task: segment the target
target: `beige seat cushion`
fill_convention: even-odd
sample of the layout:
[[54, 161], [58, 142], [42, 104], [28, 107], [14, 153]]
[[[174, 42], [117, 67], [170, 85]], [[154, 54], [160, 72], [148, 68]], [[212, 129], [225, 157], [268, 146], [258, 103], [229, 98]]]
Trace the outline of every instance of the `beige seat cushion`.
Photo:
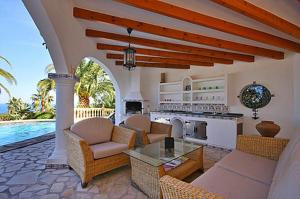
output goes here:
[[288, 144], [283, 151], [280, 156], [278, 162], [274, 175], [273, 180], [280, 179], [281, 175], [283, 175], [284, 171], [288, 164], [290, 159], [292, 158], [291, 154], [296, 145], [296, 144], [300, 142], [300, 131], [299, 131], [291, 138]]
[[268, 197], [268, 199], [296, 199], [300, 198], [300, 142], [296, 143], [298, 144], [295, 144], [291, 151], [289, 155], [290, 157], [287, 161], [284, 168], [280, 173], [280, 176], [276, 176], [278, 177], [274, 179], [271, 185]]
[[107, 142], [111, 140], [112, 132], [113, 128], [113, 124], [110, 119], [102, 118], [90, 118], [78, 122], [71, 126], [71, 131], [76, 134], [83, 139], [90, 145], [100, 143]]
[[126, 144], [122, 144], [114, 142], [108, 142], [104, 143], [92, 145], [90, 147], [93, 153], [94, 159], [98, 159], [107, 157], [119, 154], [123, 151], [129, 148], [128, 147]]
[[150, 143], [158, 142], [159, 141], [164, 140], [165, 137], [168, 137], [168, 134], [147, 134], [148, 138]]
[[246, 153], [237, 150], [233, 150], [231, 153], [226, 156], [216, 164], [218, 166], [236, 173], [243, 176], [248, 177], [252, 179], [268, 185], [272, 184], [272, 180], [277, 163], [277, 161], [271, 160], [261, 157]]
[[215, 193], [227, 199], [266, 199], [268, 195], [269, 187], [268, 185], [259, 182], [238, 174], [222, 168], [223, 167], [214, 166], [202, 175], [194, 180], [191, 184], [197, 187], [203, 188], [208, 191]]
[[151, 129], [151, 121], [148, 116], [140, 115], [134, 115], [125, 120], [125, 125], [129, 126], [130, 127], [139, 129], [144, 130], [145, 130], [146, 133], [149, 133]]

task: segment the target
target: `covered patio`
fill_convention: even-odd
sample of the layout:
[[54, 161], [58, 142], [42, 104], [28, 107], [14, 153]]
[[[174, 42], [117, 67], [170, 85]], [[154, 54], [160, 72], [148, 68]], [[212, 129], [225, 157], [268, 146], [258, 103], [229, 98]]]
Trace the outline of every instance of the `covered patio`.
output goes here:
[[[47, 141], [0, 154], [1, 161], [0, 166], [1, 170], [0, 183], [0, 199], [39, 198], [47, 199], [70, 198], [99, 199], [119, 198], [138, 199], [148, 198], [143, 193], [131, 185], [130, 176], [130, 167], [126, 166], [105, 174], [97, 176], [88, 187], [82, 189], [80, 179], [74, 171], [67, 169], [46, 169], [46, 163], [48, 158], [51, 154], [53, 152], [55, 139]], [[210, 148], [205, 149], [205, 156], [204, 165], [206, 170], [212, 166], [216, 162], [227, 154], [227, 151]], [[189, 179], [191, 179], [200, 174], [196, 174]]]
[[[279, 156], [290, 139], [298, 135], [296, 129], [300, 129], [300, 66], [300, 2], [296, 0], [278, 1], [241, 0], [237, 1], [215, 0], [166, 0], [162, 1], [152, 0], [64, 0], [23, 0], [25, 6], [29, 12], [44, 39], [54, 64], [56, 72], [48, 75], [56, 81], [56, 126], [55, 139], [11, 151], [1, 154], [0, 171], [0, 198], [147, 198], [145, 194], [134, 187], [131, 181], [131, 167], [125, 166], [94, 177], [85, 189], [81, 187], [80, 179], [73, 170], [69, 170], [70, 162], [77, 163], [76, 158], [68, 159], [65, 131], [71, 127], [81, 129], [74, 126], [74, 86], [78, 78], [73, 74], [82, 59], [87, 57], [100, 65], [109, 76], [116, 91], [115, 126], [111, 126], [108, 142], [120, 141], [122, 145], [132, 132], [132, 140], [142, 133], [143, 145], [149, 145], [156, 142], [152, 140], [166, 139], [160, 134], [162, 130], [158, 123], [171, 126], [171, 137], [201, 148], [205, 177], [208, 169], [212, 167], [219, 172], [219, 166], [212, 166], [229, 153], [248, 153], [256, 157], [249, 156], [247, 160], [266, 158], [274, 167], [266, 182], [260, 179], [249, 182], [248, 175], [240, 181], [256, 185], [262, 183], [261, 195], [267, 196]], [[199, 195], [211, 194], [189, 187], [190, 183], [203, 173], [198, 171], [183, 184], [172, 178], [165, 178], [163, 190], [167, 199], [177, 194], [186, 194], [180, 189], [181, 185]], [[267, 90], [267, 102], [261, 100], [259, 105], [251, 107], [242, 94], [250, 86], [256, 86], [256, 99], [261, 91]], [[146, 123], [137, 123], [137, 128], [128, 128], [122, 138], [119, 124], [123, 122], [130, 127], [128, 120], [137, 113], [149, 118], [147, 130], [139, 128]], [[257, 125], [266, 120], [279, 127], [275, 138], [260, 137]], [[71, 135], [67, 143], [76, 142], [78, 146], [71, 149], [88, 148], [95, 144], [99, 144], [90, 137], [91, 142], [85, 142], [85, 136], [92, 130], [87, 130], [81, 134]], [[125, 48], [134, 48], [135, 63], [132, 71], [124, 62]], [[83, 151], [78, 161], [87, 156], [94, 161], [95, 153]], [[158, 180], [164, 172], [155, 170]], [[136, 157], [130, 155], [132, 166]], [[161, 193], [156, 193], [155, 199], [161, 197]], [[89, 125], [85, 123], [85, 129], [91, 129]], [[160, 190], [158, 181], [154, 187]], [[210, 198], [222, 198], [213, 194]], [[104, 131], [109, 129], [103, 122]], [[245, 156], [238, 156], [238, 162]], [[155, 129], [149, 126], [157, 125]], [[106, 155], [100, 154], [101, 159]], [[128, 144], [128, 148], [134, 147]]]
[[[66, 154], [64, 146], [63, 129], [69, 128], [73, 124], [74, 118], [73, 110], [74, 102], [73, 88], [75, 81], [73, 74], [81, 59], [89, 56], [103, 67], [113, 82], [116, 92], [116, 125], [127, 118], [123, 101], [129, 97], [145, 100], [144, 113], [161, 109], [161, 105], [165, 104], [158, 90], [160, 83], [160, 74], [165, 72], [168, 82], [180, 81], [187, 76], [204, 78], [228, 75], [228, 86], [226, 106], [230, 108], [230, 112], [236, 112], [244, 114], [244, 134], [258, 134], [255, 128], [256, 120], [251, 119], [251, 112], [244, 108], [236, 97], [244, 86], [254, 81], [267, 85], [276, 96], [273, 101], [273, 105], [261, 110], [260, 116], [261, 120], [272, 120], [280, 123], [281, 128], [280, 137], [290, 138], [295, 129], [299, 127], [299, 97], [299, 66], [298, 68], [300, 46], [297, 34], [297, 28], [289, 24], [299, 24], [299, 2], [292, 0], [288, 2], [277, 2], [275, 6], [271, 1], [265, 3], [252, 1], [262, 9], [257, 12], [263, 15], [268, 11], [276, 14], [269, 14], [264, 20], [248, 17], [210, 1], [191, 1], [189, 5], [180, 5], [184, 2], [169, 2], [177, 8], [174, 14], [170, 9], [169, 4], [153, 1], [147, 3], [143, 1], [138, 3], [134, 1], [41, 1], [33, 2], [24, 0], [24, 3], [44, 38], [55, 67], [57, 73], [52, 76], [57, 82], [57, 103], [56, 146], [54, 152], [49, 161], [53, 160], [53, 164], [66, 164]], [[136, 57], [138, 67], [132, 71], [125, 70], [119, 63], [122, 58], [122, 49], [127, 46], [129, 41], [135, 46], [138, 56]], [[132, 37], [128, 38], [127, 27], [133, 28]], [[284, 20], [283, 25], [277, 24], [275, 20]], [[223, 27], [219, 25], [222, 20], [227, 21]], [[239, 24], [232, 28], [232, 23]], [[200, 19], [194, 21], [196, 16]], [[179, 104], [183, 104], [182, 99]]]

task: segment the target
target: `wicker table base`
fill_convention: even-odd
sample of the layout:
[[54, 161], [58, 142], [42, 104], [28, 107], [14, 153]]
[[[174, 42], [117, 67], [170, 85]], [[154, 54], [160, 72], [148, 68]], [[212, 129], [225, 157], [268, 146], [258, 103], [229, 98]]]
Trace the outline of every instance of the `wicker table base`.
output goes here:
[[158, 199], [162, 197], [160, 192], [159, 179], [165, 175], [169, 175], [178, 179], [183, 179], [198, 170], [203, 170], [203, 147], [202, 147], [184, 156], [190, 159], [173, 169], [166, 171], [164, 170], [163, 166], [156, 167], [142, 161], [133, 157], [130, 158], [131, 162], [132, 174], [132, 181], [140, 190], [146, 194], [149, 198]]

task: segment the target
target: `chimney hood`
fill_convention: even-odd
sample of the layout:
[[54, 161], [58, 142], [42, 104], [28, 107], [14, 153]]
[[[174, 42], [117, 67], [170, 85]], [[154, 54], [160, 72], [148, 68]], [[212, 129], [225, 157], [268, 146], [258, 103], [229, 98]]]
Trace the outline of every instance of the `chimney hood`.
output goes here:
[[141, 75], [141, 69], [137, 67], [136, 66], [135, 70], [131, 71], [131, 78], [129, 91], [124, 99], [124, 101], [145, 101], [141, 92], [140, 86], [141, 82], [140, 73]]

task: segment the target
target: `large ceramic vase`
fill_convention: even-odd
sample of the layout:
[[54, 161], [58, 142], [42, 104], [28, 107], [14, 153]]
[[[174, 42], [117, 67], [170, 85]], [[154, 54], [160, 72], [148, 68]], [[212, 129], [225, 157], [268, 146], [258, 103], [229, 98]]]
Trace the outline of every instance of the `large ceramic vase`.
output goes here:
[[277, 135], [280, 130], [280, 126], [276, 124], [272, 121], [263, 121], [259, 123], [256, 126], [257, 131], [264, 137], [273, 137]]

